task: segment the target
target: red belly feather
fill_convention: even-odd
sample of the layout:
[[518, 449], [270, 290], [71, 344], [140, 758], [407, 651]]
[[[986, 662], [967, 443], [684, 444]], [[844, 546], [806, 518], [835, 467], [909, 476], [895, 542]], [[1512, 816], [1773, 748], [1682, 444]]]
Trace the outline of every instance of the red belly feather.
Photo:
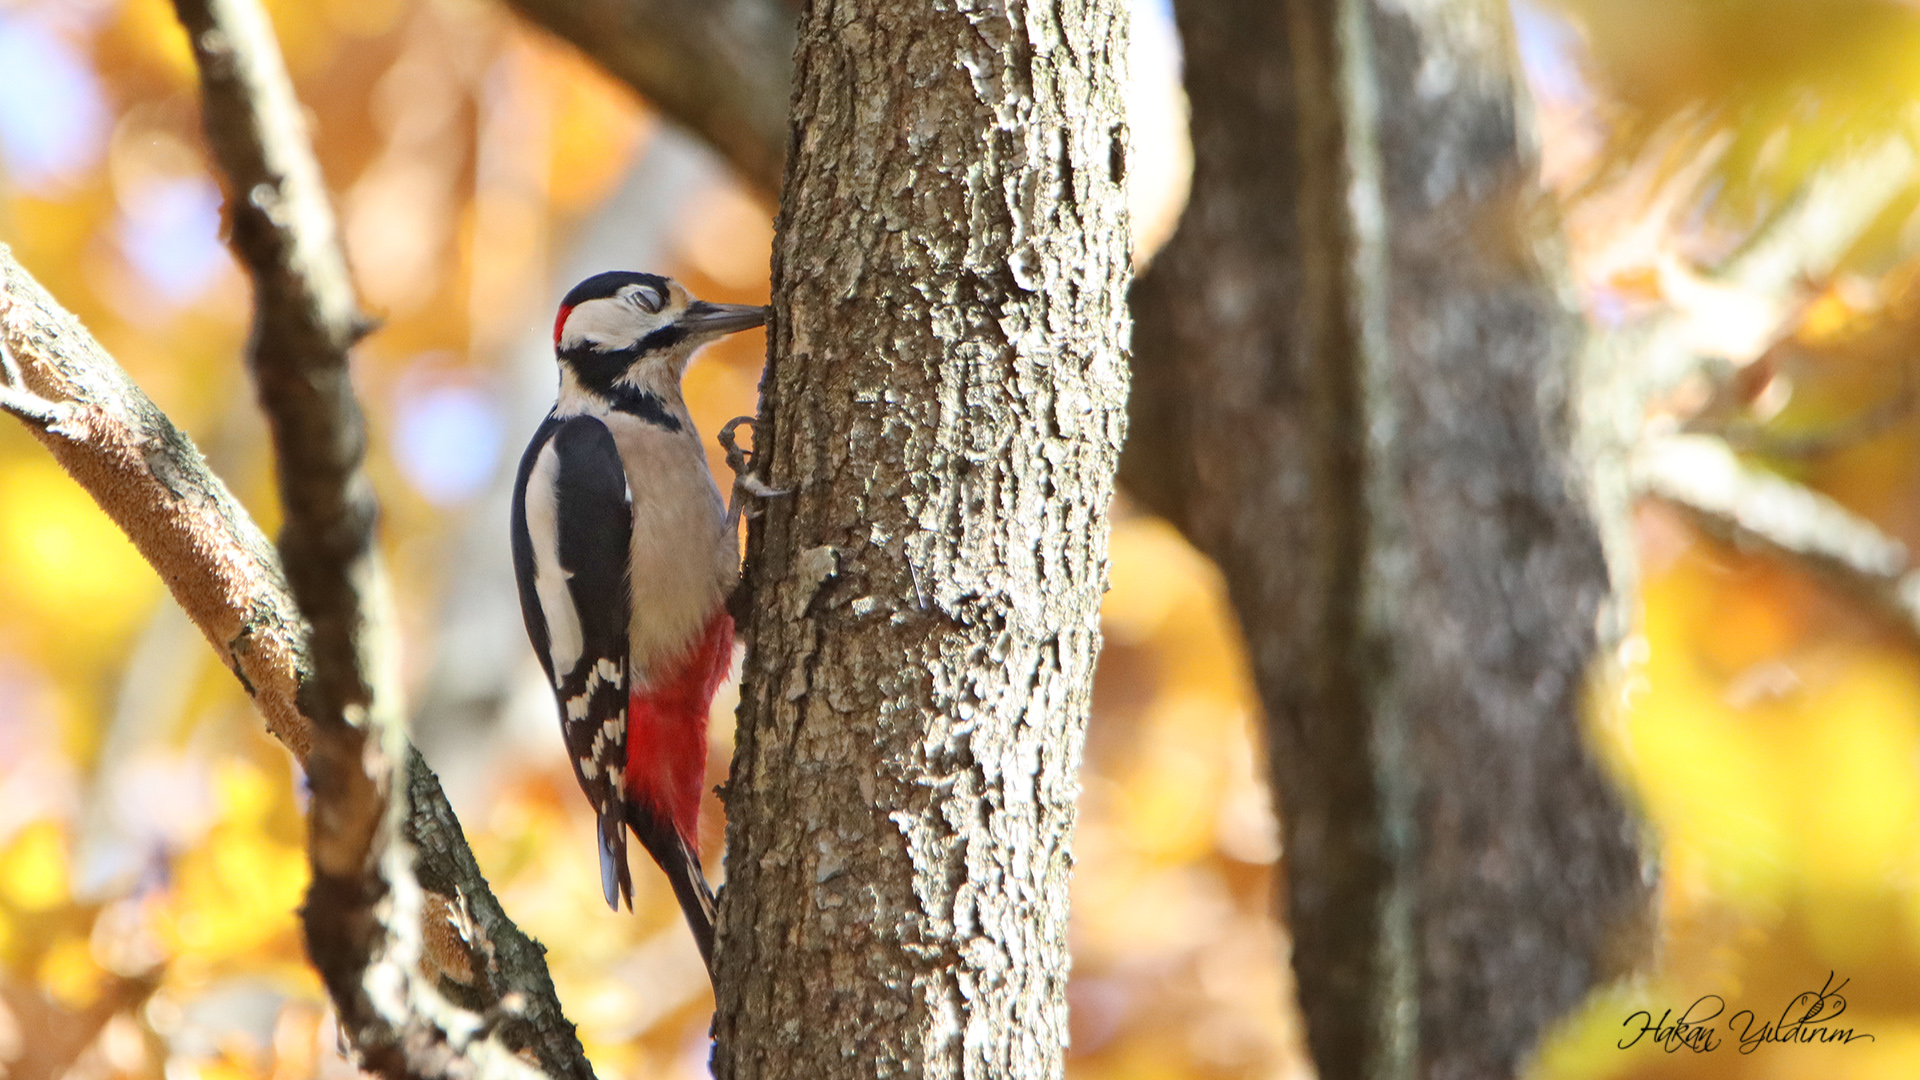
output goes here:
[[634, 689], [629, 701], [627, 785], [628, 799], [669, 821], [691, 848], [697, 850], [698, 813], [705, 781], [708, 713], [713, 695], [730, 670], [734, 624], [724, 607], [711, 617], [692, 651], [680, 660], [677, 669], [644, 690]]

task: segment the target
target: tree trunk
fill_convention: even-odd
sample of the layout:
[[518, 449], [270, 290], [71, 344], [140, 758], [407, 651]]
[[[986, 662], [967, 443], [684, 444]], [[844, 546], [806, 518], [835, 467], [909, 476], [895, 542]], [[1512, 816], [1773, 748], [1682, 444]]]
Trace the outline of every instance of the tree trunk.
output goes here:
[[1099, 638], [1109, 499], [1124, 426], [1127, 255], [1121, 74], [1125, 35], [1119, 0], [1070, 0], [1048, 10], [992, 0], [940, 10], [908, 0], [809, 4], [800, 24], [792, 143], [774, 262], [775, 309], [757, 440], [767, 481], [792, 493], [772, 500], [749, 535], [748, 584], [755, 590], [729, 806], [728, 883], [720, 901], [715, 1069], [717, 1077], [1061, 1076], [1065, 1028], [1067, 886], [1081, 744]]
[[1632, 822], [1581, 740], [1582, 680], [1597, 656], [1596, 617], [1608, 599], [1608, 575], [1572, 448], [1573, 365], [1581, 336], [1560, 278], [1521, 116], [1506, 8], [1492, 0], [1179, 2], [1196, 156], [1193, 196], [1178, 233], [1134, 292], [1137, 391], [1124, 481], [1220, 562], [1247, 636], [1265, 709], [1283, 834], [1294, 964], [1312, 1052], [1322, 1077], [1512, 1077], [1546, 1024], [1577, 1002], [1634, 939], [1648, 899]]

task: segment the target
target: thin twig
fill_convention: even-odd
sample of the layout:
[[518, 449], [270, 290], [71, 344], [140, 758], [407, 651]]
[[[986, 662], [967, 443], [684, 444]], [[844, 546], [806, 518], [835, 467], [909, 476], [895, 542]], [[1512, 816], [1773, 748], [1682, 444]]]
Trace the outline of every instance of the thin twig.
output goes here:
[[[347, 351], [370, 325], [359, 311], [305, 121], [265, 14], [257, 0], [175, 0], [200, 72], [205, 125], [228, 197], [232, 245], [254, 284], [254, 327], [247, 355], [272, 434], [285, 524], [278, 544], [293, 596], [309, 627], [313, 669], [302, 705], [314, 723], [309, 848], [314, 877], [303, 912], [308, 946], [363, 1067], [391, 1078], [533, 1074], [533, 1069], [493, 1035], [497, 1026], [445, 997], [421, 961], [437, 959], [421, 920], [445, 921], [445, 901], [434, 907], [423, 893], [403, 824], [408, 820], [409, 775], [391, 638], [390, 602], [374, 542], [375, 500], [363, 467], [366, 429], [349, 377]], [[466, 976], [490, 945], [467, 938]], [[575, 1074], [586, 1068], [577, 1055], [544, 1065]]]
[[[1805, 283], [1826, 280], [1885, 208], [1910, 185], [1917, 159], [1911, 135], [1904, 124], [1879, 142], [1842, 157], [1816, 175], [1737, 252], [1713, 271], [1710, 282], [1763, 300], [1766, 326], [1754, 339], [1770, 342], [1785, 333], [1798, 308], [1793, 296]], [[1664, 395], [1715, 358], [1699, 356], [1690, 340], [1684, 318], [1660, 318], [1637, 334], [1640, 343], [1633, 362], [1644, 382], [1643, 403]]]
[[1910, 364], [1896, 364], [1899, 386], [1896, 394], [1852, 416], [1807, 432], [1785, 433], [1772, 430], [1767, 424], [1752, 419], [1728, 419], [1740, 415], [1760, 386], [1805, 363], [1800, 356], [1803, 350], [1790, 341], [1781, 343], [1744, 372], [1735, 373], [1715, 389], [1706, 406], [1696, 411], [1683, 425], [1683, 432], [1716, 436], [1737, 451], [1775, 458], [1803, 460], [1829, 455], [1878, 438], [1909, 420], [1920, 401], [1920, 390]]
[[1905, 634], [1920, 641], [1920, 573], [1914, 570], [1906, 547], [1873, 524], [1828, 497], [1785, 478], [1745, 464], [1722, 440], [1700, 435], [1676, 435], [1650, 439], [1636, 452], [1632, 473], [1636, 488], [1684, 511], [1707, 532], [1726, 541], [1762, 548], [1806, 567], [1863, 600]]
[[[1747, 317], [1750, 342], [1772, 343], [1787, 333], [1801, 306], [1797, 296], [1807, 282], [1827, 279], [1868, 228], [1909, 183], [1915, 154], [1908, 120], [1898, 129], [1866, 149], [1837, 158], [1800, 189], [1800, 193], [1754, 232], [1742, 249], [1713, 270], [1706, 283], [1760, 300]], [[1579, 404], [1582, 456], [1586, 459], [1618, 598], [1634, 594], [1637, 572], [1626, 510], [1637, 489], [1631, 461], [1641, 455], [1650, 407], [1689, 379], [1725, 366], [1729, 360], [1745, 363], [1755, 358], [1705, 355], [1696, 348], [1682, 314], [1670, 310], [1639, 325], [1611, 333], [1593, 335], [1583, 362]], [[1626, 608], [1618, 606], [1608, 618], [1612, 633], [1623, 632]]]
[[1816, 431], [1794, 434], [1775, 433], [1762, 424], [1750, 423], [1729, 424], [1716, 431], [1689, 423], [1686, 430], [1718, 436], [1735, 450], [1781, 459], [1806, 460], [1828, 456], [1874, 440], [1890, 432], [1911, 418], [1916, 404], [1915, 396], [1910, 389], [1894, 399], [1881, 402], [1853, 416]]

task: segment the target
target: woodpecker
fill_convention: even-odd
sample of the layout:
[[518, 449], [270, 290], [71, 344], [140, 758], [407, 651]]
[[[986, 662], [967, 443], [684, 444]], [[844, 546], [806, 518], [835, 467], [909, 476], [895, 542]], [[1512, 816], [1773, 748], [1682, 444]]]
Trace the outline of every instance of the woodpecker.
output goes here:
[[562, 301], [553, 329], [560, 384], [556, 404], [534, 434], [520, 462], [512, 501], [511, 550], [527, 632], [557, 700], [561, 727], [578, 782], [596, 810], [603, 894], [611, 907], [632, 906], [632, 883], [625, 854], [628, 828], [666, 874], [707, 964], [711, 965], [714, 901], [698, 857], [697, 819], [705, 773], [707, 715], [712, 697], [729, 668], [734, 627], [725, 603], [739, 573], [735, 523], [721, 499], [679, 384], [694, 351], [721, 336], [763, 324], [765, 308], [696, 301], [680, 283], [652, 274], [619, 271], [596, 274], [573, 288]]

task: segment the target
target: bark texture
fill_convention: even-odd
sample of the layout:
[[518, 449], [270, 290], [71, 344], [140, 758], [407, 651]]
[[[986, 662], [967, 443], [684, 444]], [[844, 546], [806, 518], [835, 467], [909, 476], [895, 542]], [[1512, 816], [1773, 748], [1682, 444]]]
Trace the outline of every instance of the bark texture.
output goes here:
[[1114, 0], [928, 6], [906, 0], [812, 3], [802, 17], [783, 220], [775, 248], [775, 311], [757, 442], [765, 479], [792, 494], [771, 500], [749, 537], [748, 576], [754, 591], [736, 756], [727, 793], [729, 882], [720, 903], [715, 1073], [720, 1077], [1061, 1076], [1065, 1017], [1067, 883], [1082, 737], [1095, 659], [1112, 480], [1123, 432], [1126, 239], [1122, 110], [1123, 7]]
[[1294, 965], [1311, 1048], [1322, 1077], [1494, 1077], [1515, 1075], [1545, 1025], [1579, 1000], [1635, 938], [1648, 900], [1632, 821], [1582, 743], [1582, 679], [1598, 654], [1596, 619], [1609, 598], [1607, 569], [1574, 456], [1570, 407], [1580, 332], [1559, 278], [1519, 107], [1506, 8], [1489, 0], [1178, 4], [1197, 156], [1192, 199], [1178, 233], [1135, 290], [1136, 393], [1124, 480], [1220, 562], [1247, 636], [1269, 720], [1269, 744], [1283, 830]]

